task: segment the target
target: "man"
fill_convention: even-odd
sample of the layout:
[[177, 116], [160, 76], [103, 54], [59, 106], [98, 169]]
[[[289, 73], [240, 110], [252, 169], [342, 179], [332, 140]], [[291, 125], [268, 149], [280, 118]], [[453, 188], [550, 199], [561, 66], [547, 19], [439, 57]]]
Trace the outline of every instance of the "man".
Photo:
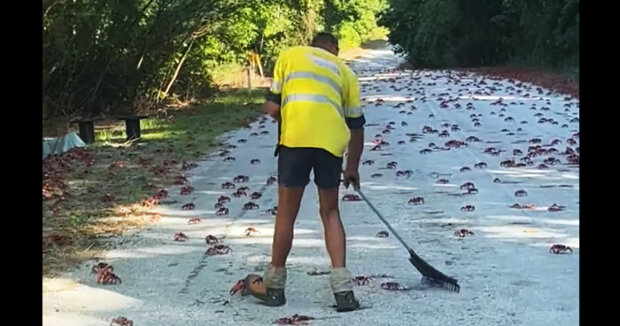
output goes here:
[[[360, 93], [357, 78], [353, 71], [337, 57], [339, 51], [337, 38], [327, 33], [318, 33], [310, 46], [298, 46], [283, 50], [275, 65], [273, 83], [264, 106], [266, 113], [279, 121], [279, 142], [276, 151], [278, 158], [278, 207], [276, 218], [271, 261], [266, 269], [261, 286], [249, 285], [250, 293], [269, 306], [285, 305], [286, 261], [292, 245], [294, 223], [299, 209], [305, 186], [309, 183], [310, 170], [314, 171], [314, 181], [318, 188], [321, 216], [327, 249], [332, 265], [330, 284], [335, 297], [337, 312], [359, 309], [359, 303], [354, 297], [351, 276], [345, 265], [346, 252], [345, 245], [346, 239], [338, 208], [340, 176], [342, 172], [345, 188], [352, 184], [356, 190], [359, 186], [358, 167], [363, 148], [363, 127], [365, 120], [360, 104]], [[348, 144], [346, 168], [342, 170], [343, 156]]]

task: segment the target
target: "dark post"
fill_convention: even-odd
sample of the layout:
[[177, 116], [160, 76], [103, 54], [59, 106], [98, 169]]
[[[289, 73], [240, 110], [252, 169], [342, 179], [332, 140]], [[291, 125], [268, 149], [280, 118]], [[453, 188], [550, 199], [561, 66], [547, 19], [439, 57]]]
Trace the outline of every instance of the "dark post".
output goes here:
[[79, 135], [82, 140], [84, 143], [89, 144], [93, 143], [95, 138], [94, 135], [94, 125], [93, 121], [80, 121], [79, 124]]
[[140, 119], [138, 118], [127, 118], [125, 119], [126, 127], [126, 132], [127, 140], [136, 139], [141, 137], [140, 128]]

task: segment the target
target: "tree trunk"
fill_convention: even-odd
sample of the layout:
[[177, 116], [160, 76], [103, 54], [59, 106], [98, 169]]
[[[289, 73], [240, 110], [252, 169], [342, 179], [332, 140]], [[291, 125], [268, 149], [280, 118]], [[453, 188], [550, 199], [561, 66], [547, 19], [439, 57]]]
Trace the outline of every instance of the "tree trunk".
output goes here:
[[168, 95], [168, 93], [175, 81], [178, 76], [179, 73], [181, 68], [189, 53], [194, 43], [195, 39], [192, 39], [189, 46], [188, 47], [178, 64], [174, 74], [173, 75], [170, 81], [163, 94], [162, 99], [166, 98]]

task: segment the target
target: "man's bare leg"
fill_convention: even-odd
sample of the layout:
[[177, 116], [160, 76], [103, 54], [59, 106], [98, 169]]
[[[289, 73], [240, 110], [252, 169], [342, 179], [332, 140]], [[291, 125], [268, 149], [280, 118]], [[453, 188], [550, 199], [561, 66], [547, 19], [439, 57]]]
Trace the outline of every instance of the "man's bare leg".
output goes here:
[[353, 284], [350, 272], [346, 269], [346, 235], [340, 217], [338, 206], [338, 187], [331, 189], [319, 189], [320, 213], [323, 223], [326, 246], [332, 262], [332, 268], [330, 278], [330, 283], [332, 291], [336, 300], [337, 311], [341, 312], [355, 310], [360, 306], [353, 293]]
[[320, 215], [323, 223], [326, 246], [328, 252], [332, 263], [332, 267], [337, 268], [346, 266], [346, 239], [344, 229], [340, 218], [338, 206], [338, 199], [339, 190], [338, 188], [328, 189], [323, 189], [319, 188]]
[[278, 191], [278, 204], [276, 216], [275, 228], [272, 249], [272, 258], [271, 263], [275, 268], [284, 267], [292, 245], [294, 224], [299, 210], [301, 201], [305, 187], [289, 187], [279, 186]]
[[263, 304], [270, 306], [280, 306], [286, 303], [284, 290], [286, 285], [287, 273], [285, 266], [288, 255], [292, 246], [294, 223], [296, 219], [305, 187], [289, 187], [279, 186], [278, 191], [278, 206], [276, 217], [274, 235], [272, 249], [272, 258], [271, 262], [267, 267], [264, 274], [263, 282], [246, 284], [249, 288], [250, 294], [261, 300]]

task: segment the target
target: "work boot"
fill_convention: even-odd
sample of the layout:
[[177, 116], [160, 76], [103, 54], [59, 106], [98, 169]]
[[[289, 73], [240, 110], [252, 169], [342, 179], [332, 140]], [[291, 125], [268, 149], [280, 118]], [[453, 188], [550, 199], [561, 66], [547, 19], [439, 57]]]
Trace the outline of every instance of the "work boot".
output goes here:
[[353, 283], [351, 275], [345, 267], [338, 268], [332, 268], [330, 279], [331, 286], [336, 302], [336, 310], [339, 312], [343, 312], [355, 310], [359, 308], [360, 304], [355, 298], [353, 291]]
[[281, 306], [286, 303], [285, 292], [285, 287], [287, 274], [285, 267], [275, 267], [269, 263], [266, 270], [263, 278], [257, 278], [253, 280], [248, 280], [246, 277], [246, 285], [251, 295], [260, 300], [262, 304], [269, 306]]
[[344, 292], [333, 293], [336, 301], [336, 310], [339, 312], [343, 312], [352, 311], [358, 309], [360, 306], [359, 302], [355, 299], [353, 291], [342, 291]]

